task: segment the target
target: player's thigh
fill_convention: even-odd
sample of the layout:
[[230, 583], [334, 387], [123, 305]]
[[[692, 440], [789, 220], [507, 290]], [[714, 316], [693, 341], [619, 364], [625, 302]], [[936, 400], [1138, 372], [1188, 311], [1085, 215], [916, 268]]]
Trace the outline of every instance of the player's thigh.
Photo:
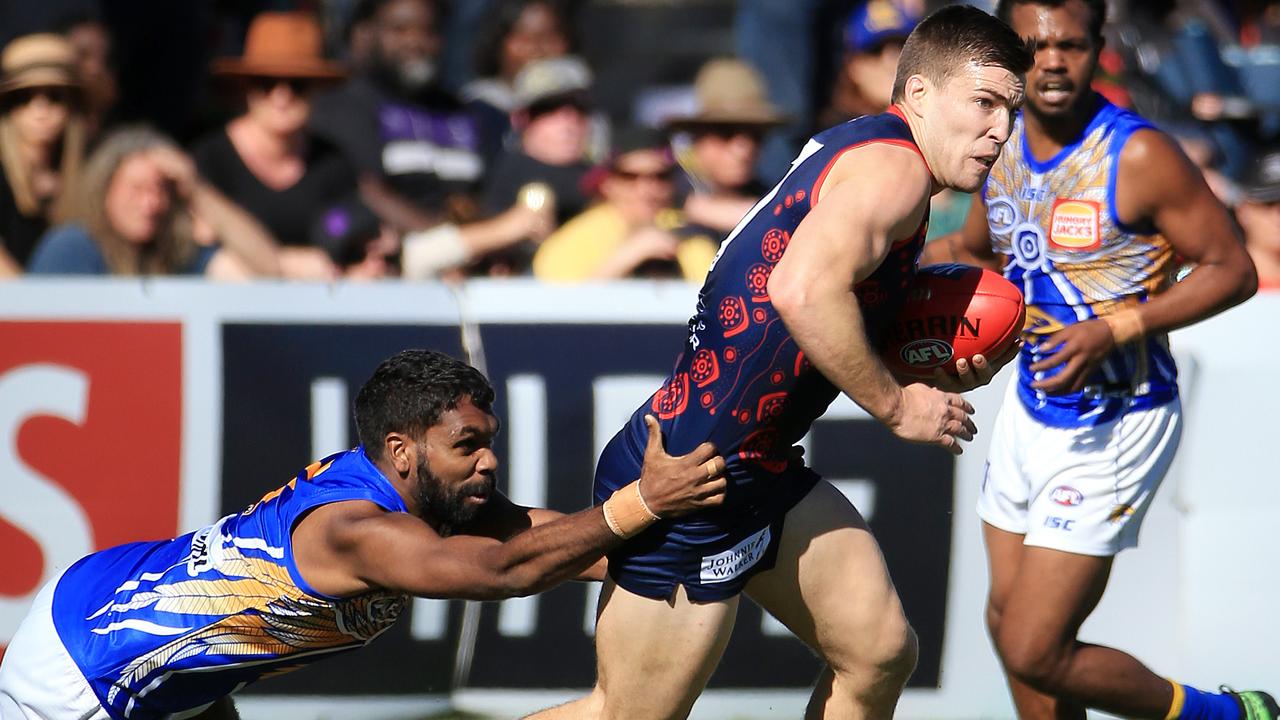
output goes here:
[[1113, 557], [1086, 555], [1027, 545], [1004, 598], [999, 631], [995, 638], [997, 647], [1004, 659], [1028, 662], [1050, 658], [1072, 645], [1081, 625], [1096, 607], [1104, 592], [1109, 578]]
[[738, 605], [738, 598], [703, 603], [690, 601], [680, 585], [671, 599], [654, 599], [632, 593], [608, 580], [603, 590], [596, 630], [596, 644], [599, 669], [598, 685], [605, 698], [605, 717], [646, 718], [682, 717], [702, 690], [722, 655], [732, 630]]
[[911, 632], [879, 547], [864, 519], [840, 491], [823, 480], [786, 516], [775, 567], [750, 579], [746, 593], [815, 650], [836, 670], [866, 663], [878, 663], [891, 660], [909, 644]]

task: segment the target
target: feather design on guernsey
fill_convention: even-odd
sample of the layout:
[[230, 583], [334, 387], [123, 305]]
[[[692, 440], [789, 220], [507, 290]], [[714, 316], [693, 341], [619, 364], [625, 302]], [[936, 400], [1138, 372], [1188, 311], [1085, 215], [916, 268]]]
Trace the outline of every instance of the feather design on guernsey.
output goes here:
[[1131, 228], [1118, 222], [1115, 207], [1115, 187], [1120, 151], [1133, 132], [1150, 126], [1137, 116], [1100, 100], [1098, 111], [1079, 140], [1044, 162], [1033, 157], [1026, 143], [1022, 116], [1017, 119], [1011, 137], [991, 173], [984, 191], [992, 249], [1008, 257], [1004, 274], [1023, 290], [1027, 304], [1026, 345], [1020, 361], [1019, 393], [1031, 414], [1053, 426], [1077, 426], [1106, 421], [1124, 411], [1164, 403], [1176, 395], [1176, 371], [1164, 334], [1115, 349], [1081, 392], [1051, 397], [1031, 387], [1032, 382], [1053, 373], [1031, 373], [1030, 365], [1052, 353], [1053, 348], [1038, 348], [1038, 341], [1069, 325], [1103, 316], [1162, 292], [1171, 286], [1176, 257], [1169, 241], [1152, 228]]

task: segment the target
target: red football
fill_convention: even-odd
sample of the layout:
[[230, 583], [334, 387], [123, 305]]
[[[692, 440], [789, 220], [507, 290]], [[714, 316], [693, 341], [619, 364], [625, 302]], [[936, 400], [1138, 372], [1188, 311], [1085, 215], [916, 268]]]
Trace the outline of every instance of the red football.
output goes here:
[[902, 307], [888, 328], [883, 340], [881, 356], [887, 367], [901, 378], [929, 379], [938, 366], [954, 373], [956, 360], [981, 354], [990, 359], [998, 358], [1017, 338], [1024, 325], [1025, 307], [1022, 294], [1018, 288], [999, 274], [982, 268], [958, 264], [941, 264], [919, 269]]

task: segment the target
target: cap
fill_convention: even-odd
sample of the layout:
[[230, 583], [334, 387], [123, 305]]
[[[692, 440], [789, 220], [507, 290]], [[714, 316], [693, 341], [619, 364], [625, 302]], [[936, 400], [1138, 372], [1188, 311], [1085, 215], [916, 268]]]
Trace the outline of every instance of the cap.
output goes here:
[[922, 18], [894, 0], [867, 0], [851, 14], [845, 28], [844, 38], [846, 47], [855, 52], [866, 52], [891, 39], [905, 39]]
[[513, 81], [513, 90], [516, 108], [525, 109], [535, 104], [554, 98], [584, 94], [590, 89], [592, 82], [592, 74], [587, 66], [580, 58], [570, 56], [534, 60], [519, 71]]

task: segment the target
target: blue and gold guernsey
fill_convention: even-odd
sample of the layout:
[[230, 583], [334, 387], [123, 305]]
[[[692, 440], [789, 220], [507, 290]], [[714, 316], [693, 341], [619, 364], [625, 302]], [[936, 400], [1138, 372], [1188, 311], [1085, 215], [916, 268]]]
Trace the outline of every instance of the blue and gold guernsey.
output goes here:
[[1090, 426], [1111, 420], [1128, 411], [1163, 405], [1177, 396], [1176, 371], [1165, 334], [1151, 335], [1142, 341], [1118, 348], [1102, 364], [1081, 392], [1051, 396], [1030, 387], [1035, 380], [1058, 372], [1032, 373], [1028, 367], [1045, 355], [1037, 349], [1036, 341], [1071, 324], [1099, 317], [1162, 292], [1171, 282], [1176, 257], [1168, 241], [1152, 227], [1129, 227], [1118, 218], [1115, 203], [1119, 153], [1134, 131], [1152, 126], [1145, 120], [1098, 97], [1096, 113], [1078, 141], [1044, 162], [1037, 161], [1027, 148], [1023, 117], [1018, 117], [1009, 140], [989, 176], [984, 193], [993, 250], [1006, 256], [1005, 275], [1024, 292], [1027, 308], [1026, 346], [1019, 359], [1018, 395], [1031, 414], [1040, 421], [1054, 427]]
[[329, 598], [311, 589], [300, 575], [294, 561], [290, 531], [309, 509], [333, 502], [365, 499], [391, 512], [406, 512], [403, 500], [360, 448], [312, 464], [286, 485], [270, 493], [241, 513], [230, 515], [201, 530], [167, 541], [134, 543], [94, 553], [72, 565], [59, 580], [53, 598], [53, 619], [58, 635], [109, 715], [116, 719], [147, 720], [202, 707], [262, 677], [283, 673], [338, 652], [361, 647], [391, 626], [406, 603], [406, 597], [381, 591], [344, 599]]
[[[767, 283], [772, 270], [785, 253], [793, 233], [807, 215], [829, 170], [843, 153], [870, 143], [897, 144], [919, 152], [904, 118], [895, 110], [850, 121], [811, 137], [782, 180], [760, 200], [722, 243], [702, 288], [683, 351], [664, 385], [641, 406], [605, 449], [596, 473], [595, 500], [602, 503], [614, 490], [639, 476], [646, 436], [643, 415], [653, 413], [661, 421], [669, 453], [682, 455], [704, 441], [712, 441], [727, 461], [730, 484], [725, 506], [674, 522], [664, 522], [610, 555], [610, 573], [627, 590], [652, 597], [667, 597], [675, 584], [684, 584], [693, 599], [709, 600], [734, 594], [748, 575], [770, 564], [769, 526], [776, 532], [780, 519], [816, 482], [815, 474], [789, 461], [790, 449], [837, 396], [839, 390], [808, 362], [771, 303]], [[877, 338], [903, 300], [926, 235], [927, 215], [911, 237], [895, 243], [878, 270], [855, 287], [870, 338]]]

